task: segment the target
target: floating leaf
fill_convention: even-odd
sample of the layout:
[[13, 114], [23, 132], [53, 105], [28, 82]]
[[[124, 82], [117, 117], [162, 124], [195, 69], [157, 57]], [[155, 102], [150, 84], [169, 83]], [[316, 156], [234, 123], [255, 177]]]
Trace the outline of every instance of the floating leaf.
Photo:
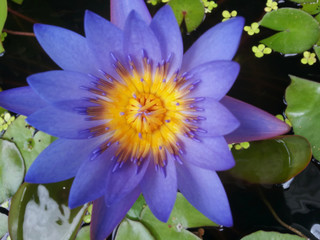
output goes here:
[[127, 239], [134, 240], [142, 240], [140, 239], [147, 240], [156, 240], [149, 231], [142, 223], [138, 221], [134, 221], [129, 219], [125, 219], [120, 225], [117, 231], [117, 234], [115, 240], [129, 240]]
[[302, 10], [312, 15], [314, 15], [320, 12], [320, 3], [305, 3], [303, 4], [302, 5]]
[[70, 210], [67, 205], [69, 192], [72, 182], [72, 180], [62, 182], [42, 185], [25, 183], [21, 185], [19, 189], [12, 199], [11, 206], [9, 213], [9, 232], [12, 239], [19, 240], [32, 240], [36, 239], [57, 240], [65, 240], [74, 239], [79, 228], [87, 206], [86, 205]]
[[1, 139], [0, 140], [0, 203], [4, 202], [7, 199], [13, 196], [18, 189], [23, 180], [25, 169], [23, 159], [18, 149], [14, 143]]
[[20, 5], [22, 4], [24, 0], [11, 0], [14, 2]]
[[320, 61], [320, 46], [314, 46], [314, 50], [317, 56], [319, 61]]
[[140, 219], [142, 210], [146, 207], [146, 203], [145, 200], [141, 194], [139, 197], [129, 211], [128, 210], [127, 216], [132, 219], [135, 220], [136, 220]]
[[298, 3], [315, 3], [319, 0], [290, 0], [290, 1]]
[[203, 20], [205, 11], [204, 6], [201, 0], [172, 0], [168, 3], [172, 8], [178, 22], [180, 26], [184, 19], [184, 23], [185, 21], [187, 31], [190, 32], [194, 30], [200, 25]]
[[26, 168], [28, 170], [30, 166], [35, 159], [49, 144], [53, 142], [54, 138], [51, 136], [40, 131], [36, 132], [34, 128], [27, 124], [25, 120], [27, 118], [24, 116], [19, 116], [8, 128], [3, 137], [5, 139], [15, 142], [17, 146], [20, 151], [25, 162]]
[[261, 42], [276, 51], [287, 54], [294, 53], [300, 53], [311, 48], [315, 44], [316, 44], [320, 37], [320, 27], [318, 22], [309, 14], [303, 11], [298, 9], [288, 8], [283, 8], [273, 11], [266, 14], [264, 16], [260, 23], [261, 26], [269, 28], [276, 31], [281, 31], [275, 34], [268, 38], [262, 40]]
[[78, 233], [76, 239], [74, 240], [90, 240], [90, 226], [85, 226], [83, 227], [82, 227]]
[[311, 81], [293, 76], [290, 76], [292, 82], [289, 86], [286, 91], [286, 100], [288, 105], [286, 111], [286, 113], [293, 126], [294, 133], [306, 137], [312, 146], [312, 153], [316, 159], [320, 160], [320, 110], [319, 106], [320, 98], [320, 84], [316, 82]]
[[8, 216], [4, 214], [0, 213], [0, 238], [4, 236], [8, 231]]
[[[7, 0], [0, 0], [0, 35], [2, 32], [3, 28], [6, 21], [7, 15]], [[0, 55], [3, 54], [4, 50], [1, 39], [0, 41]]]
[[241, 240], [275, 240], [303, 240], [305, 239], [296, 235], [279, 233], [277, 232], [269, 232], [261, 231], [261, 230], [241, 238]]
[[182, 195], [183, 194], [178, 193], [175, 205], [172, 211], [169, 219], [167, 223], [164, 223], [158, 220], [152, 213], [149, 207], [144, 208], [141, 214], [141, 221], [149, 230], [156, 239], [194, 240], [198, 240], [200, 239], [185, 228], [193, 228], [203, 226], [216, 226], [218, 225], [207, 218], [201, 213], [194, 208]]
[[236, 166], [229, 171], [233, 176], [240, 178], [252, 183], [274, 184], [285, 182], [299, 173], [307, 166], [311, 159], [311, 150], [309, 142], [304, 138], [300, 136], [284, 136], [274, 139], [260, 141], [250, 142], [250, 147], [247, 149], [236, 150], [232, 148], [232, 152], [236, 162]]

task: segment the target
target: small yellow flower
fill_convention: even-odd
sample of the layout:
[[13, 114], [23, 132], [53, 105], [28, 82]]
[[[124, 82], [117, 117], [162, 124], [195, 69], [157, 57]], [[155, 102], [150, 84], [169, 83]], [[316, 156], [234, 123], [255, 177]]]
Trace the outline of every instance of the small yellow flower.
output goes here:
[[248, 35], [252, 36], [250, 35], [258, 34], [260, 32], [259, 25], [257, 22], [255, 22], [250, 25], [252, 26], [245, 26], [244, 28], [244, 32], [245, 30], [248, 34]]
[[263, 44], [259, 44], [258, 46], [254, 46], [252, 47], [252, 51], [254, 52], [256, 57], [259, 58], [263, 57], [265, 53], [266, 54], [270, 54], [272, 52], [271, 48], [267, 47]]
[[301, 63], [304, 64], [306, 64], [313, 65], [316, 61], [315, 53], [310, 53], [309, 51], [305, 51], [303, 54], [303, 58], [301, 59]]
[[7, 130], [8, 126], [15, 120], [15, 117], [13, 116], [11, 116], [11, 114], [7, 112], [6, 112], [2, 114], [1, 113], [0, 120], [0, 132], [4, 130]]
[[234, 10], [230, 12], [226, 10], [225, 9], [222, 13], [223, 18], [224, 17], [222, 21], [223, 22], [233, 17], [237, 16], [237, 11]]
[[217, 7], [218, 6], [214, 1], [202, 0], [203, 3], [205, 8], [205, 13], [211, 13], [213, 9]]
[[272, 0], [268, 0], [266, 4], [266, 7], [264, 8], [265, 12], [271, 12], [273, 10], [277, 10], [278, 8], [278, 3]]

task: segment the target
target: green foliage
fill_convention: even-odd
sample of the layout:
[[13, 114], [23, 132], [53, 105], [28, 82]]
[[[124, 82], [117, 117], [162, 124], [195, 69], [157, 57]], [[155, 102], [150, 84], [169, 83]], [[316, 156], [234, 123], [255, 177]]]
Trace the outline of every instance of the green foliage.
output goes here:
[[302, 4], [302, 10], [312, 15], [314, 15], [320, 12], [320, 3], [304, 3], [306, 4]]
[[309, 80], [293, 76], [290, 76], [292, 82], [287, 89], [285, 97], [288, 105], [286, 110], [286, 114], [291, 122], [292, 123], [294, 132], [308, 139], [312, 146], [312, 153], [316, 159], [320, 160], [320, 110], [319, 106], [320, 98], [320, 84]]
[[201, 0], [172, 0], [168, 3], [172, 8], [176, 17], [177, 21], [180, 26], [183, 21], [185, 22], [187, 31], [190, 32], [194, 30], [199, 26], [202, 21], [203, 20], [205, 11], [204, 6]]
[[21, 185], [19, 189], [12, 199], [9, 215], [9, 230], [11, 238], [17, 240], [28, 239], [65, 240], [74, 239], [82, 221], [83, 216], [87, 207], [86, 205], [70, 210], [67, 205], [69, 192], [72, 182], [72, 180], [62, 182], [42, 185], [25, 183]]
[[235, 167], [228, 171], [234, 176], [240, 178], [252, 183], [271, 184], [282, 183], [287, 181], [298, 174], [307, 166], [311, 159], [311, 149], [310, 145], [306, 139], [300, 136], [285, 136], [274, 139], [261, 141], [250, 142], [250, 148], [241, 150], [231, 149], [236, 162]]
[[85, 226], [81, 228], [77, 235], [75, 240], [90, 240], [90, 226]]
[[269, 28], [276, 31], [281, 31], [275, 34], [268, 38], [262, 40], [261, 42], [276, 51], [286, 54], [296, 53], [300, 53], [311, 48], [315, 44], [316, 44], [320, 37], [320, 26], [318, 22], [309, 14], [303, 11], [298, 9], [288, 8], [283, 8], [266, 14], [263, 18], [260, 23], [261, 26]]
[[243, 240], [281, 240], [302, 240], [305, 239], [296, 235], [289, 234], [285, 234], [276, 232], [256, 231], [258, 232], [253, 233], [242, 238], [240, 239]]
[[[175, 205], [172, 211], [169, 219], [167, 223], [164, 223], [160, 221], [154, 216], [149, 208], [145, 203], [144, 199], [141, 195], [127, 214], [127, 219], [124, 220], [120, 226], [118, 232], [117, 240], [121, 240], [128, 239], [128, 236], [135, 236], [130, 239], [161, 239], [194, 240], [199, 240], [199, 238], [186, 229], [189, 228], [194, 228], [202, 226], [218, 226], [198, 211], [186, 200], [181, 193], [178, 193]], [[134, 232], [139, 228], [142, 232]]]
[[23, 180], [25, 172], [25, 168], [23, 160], [19, 151], [14, 143], [1, 139], [0, 140], [0, 203], [4, 202], [7, 199], [12, 197], [18, 189]]
[[318, 1], [316, 0], [289, 0], [293, 2], [300, 3], [300, 4], [303, 3], [315, 3]]
[[26, 116], [19, 116], [8, 128], [3, 137], [3, 138], [14, 142], [17, 146], [20, 151], [25, 162], [26, 168], [28, 170], [30, 166], [35, 159], [49, 144], [53, 142], [55, 138], [40, 131], [36, 131], [34, 128], [27, 124], [25, 120]]
[[4, 214], [0, 213], [0, 238], [3, 237], [8, 230], [8, 216]]
[[314, 46], [314, 50], [316, 54], [319, 61], [320, 61], [320, 46]]
[[[7, 0], [0, 0], [0, 35], [2, 32], [2, 30], [6, 20], [7, 16]], [[2, 46], [2, 41], [0, 41], [0, 53], [1, 55], [4, 51], [3, 44]]]

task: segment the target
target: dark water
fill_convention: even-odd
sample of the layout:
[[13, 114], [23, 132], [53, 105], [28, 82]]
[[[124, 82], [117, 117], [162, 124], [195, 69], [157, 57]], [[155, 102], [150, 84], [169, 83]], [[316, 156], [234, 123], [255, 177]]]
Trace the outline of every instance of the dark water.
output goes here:
[[[305, 170], [294, 179], [286, 189], [281, 185], [266, 186], [251, 185], [231, 177], [226, 173], [220, 174], [229, 197], [234, 219], [234, 227], [230, 229], [220, 228], [205, 228], [204, 239], [238, 239], [247, 234], [261, 229], [285, 232], [290, 232], [277, 222], [261, 199], [260, 190], [282, 220], [288, 224], [293, 226], [312, 239], [319, 239], [320, 235], [314, 236], [310, 234], [311, 228], [320, 223], [320, 177], [319, 164], [314, 160]], [[230, 95], [259, 107], [273, 114], [278, 114], [284, 112], [285, 106], [283, 99], [286, 87], [290, 84], [288, 73], [316, 81], [320, 81], [319, 63], [309, 66], [301, 65], [300, 60], [301, 56], [284, 57], [276, 52], [257, 60], [251, 50], [252, 45], [258, 45], [258, 41], [273, 33], [269, 30], [261, 29], [261, 33], [250, 37], [244, 32], [238, 53], [235, 58], [241, 65], [241, 71], [239, 77], [228, 95]], [[8, 36], [5, 41], [6, 54], [0, 58], [0, 85], [5, 89], [25, 85], [27, 76], [34, 73], [58, 68], [44, 52], [34, 38], [30, 37]], [[82, 0], [70, 0], [66, 1], [48, 0], [26, 0], [21, 7], [9, 1], [9, 7], [34, 19], [38, 22], [61, 26], [83, 34], [83, 17], [85, 9], [89, 9], [109, 19], [109, 1], [101, 0], [88, 1]], [[204, 22], [195, 32], [183, 35], [186, 50], [203, 32], [222, 20], [221, 14], [223, 10], [237, 10], [239, 15], [246, 17], [246, 25], [261, 20], [266, 0], [223, 0], [218, 2], [219, 8], [205, 18]], [[13, 30], [32, 32], [32, 24], [20, 19], [10, 13], [5, 28]], [[286, 6], [297, 6], [292, 3], [285, 2]], [[155, 12], [158, 7], [151, 7], [151, 12]]]

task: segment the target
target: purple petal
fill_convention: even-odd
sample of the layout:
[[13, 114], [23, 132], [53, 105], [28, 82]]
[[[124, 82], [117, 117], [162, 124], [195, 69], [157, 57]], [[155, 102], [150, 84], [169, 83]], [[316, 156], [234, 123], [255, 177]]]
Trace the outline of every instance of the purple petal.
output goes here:
[[27, 116], [38, 110], [47, 106], [47, 103], [43, 100], [28, 86], [26, 87], [21, 87], [8, 90], [7, 90], [0, 92], [0, 106], [10, 111]]
[[140, 17], [135, 11], [132, 11], [127, 19], [124, 30], [124, 51], [126, 55], [128, 54], [131, 56], [135, 57], [136, 60], [140, 62], [143, 56], [143, 49], [147, 52], [148, 57], [152, 59], [156, 63], [161, 62], [161, 52], [159, 43], [157, 38], [154, 33], [150, 28]]
[[79, 72], [95, 74], [99, 74], [96, 68], [96, 64], [93, 56], [87, 45], [86, 39], [82, 36], [76, 33], [66, 29], [54, 26], [47, 25], [41, 24], [34, 24], [34, 32], [38, 41], [42, 47], [55, 63], [65, 70], [75, 71]]
[[182, 68], [183, 71], [187, 71], [195, 67], [204, 63], [213, 61], [218, 60], [231, 60], [234, 56], [238, 48], [244, 24], [244, 18], [240, 17], [236, 17], [224, 22], [218, 24], [210, 29], [199, 38], [190, 48], [185, 54], [183, 59]]
[[32, 164], [25, 177], [25, 181], [31, 183], [49, 183], [61, 181], [71, 178], [75, 176], [82, 163], [89, 157], [93, 149], [98, 146], [101, 137], [99, 138], [88, 139], [82, 140], [77, 140], [59, 139], [55, 141], [44, 150], [40, 154]]
[[150, 162], [148, 169], [140, 185], [144, 197], [153, 214], [160, 220], [164, 222], [167, 222], [174, 205], [176, 199], [177, 189], [177, 182], [176, 171], [173, 157], [168, 156], [168, 162], [166, 167], [163, 167], [163, 172], [160, 167], [156, 172], [153, 161]]
[[239, 121], [234, 117], [232, 113], [219, 102], [212, 98], [207, 97], [207, 98], [194, 104], [194, 107], [200, 111], [187, 112], [192, 115], [196, 115], [200, 120], [194, 124], [200, 129], [196, 133], [201, 136], [207, 137], [211, 137], [225, 135], [233, 131], [239, 127]]
[[92, 218], [91, 223], [91, 239], [98, 240], [102, 240], [109, 236], [114, 229], [120, 222], [125, 216], [128, 211], [134, 203], [139, 196], [141, 192], [139, 188], [136, 188], [124, 198], [116, 203], [110, 206], [106, 206], [104, 196], [93, 202]]
[[142, 0], [111, 0], [110, 4], [111, 14], [111, 22], [121, 29], [123, 29], [125, 25], [125, 22], [131, 11], [134, 10], [139, 14], [146, 23], [146, 24], [150, 24], [151, 20], [151, 16], [144, 1]]
[[89, 158], [84, 162], [77, 173], [72, 185], [70, 192], [69, 199], [69, 204], [70, 208], [74, 208], [82, 205], [86, 203], [97, 199], [103, 195], [105, 191], [107, 180], [106, 176], [112, 166], [112, 162], [111, 159], [116, 150], [116, 147], [112, 146], [99, 156], [93, 160]]
[[[111, 168], [106, 175], [107, 182], [105, 188], [105, 200], [107, 205], [111, 205], [117, 202], [123, 198], [135, 188], [140, 182], [143, 178], [149, 164], [149, 159], [143, 160], [143, 163], [138, 167], [133, 163], [129, 160], [120, 167], [118, 167], [113, 173]], [[113, 162], [113, 167], [117, 164], [115, 159]]]
[[230, 61], [215, 61], [211, 62], [207, 62], [194, 68], [188, 72], [192, 77], [193, 79], [198, 80], [202, 80], [191, 92], [188, 96], [193, 97], [212, 97], [216, 100], [219, 100], [226, 95], [226, 94], [230, 89], [234, 83], [237, 77], [240, 70], [240, 67], [238, 63]]
[[236, 130], [225, 137], [228, 143], [243, 142], [260, 140], [274, 137], [285, 133], [289, 131], [290, 127], [285, 123], [268, 113], [251, 105], [245, 103], [236, 99], [226, 96], [221, 101], [222, 104], [229, 109], [232, 113], [240, 122], [240, 126]]
[[160, 44], [162, 54], [162, 58], [166, 60], [171, 54], [173, 58], [171, 62], [169, 76], [175, 71], [180, 68], [182, 62], [183, 52], [183, 44], [180, 29], [175, 17], [174, 13], [169, 5], [166, 5], [160, 9], [156, 14], [151, 22], [150, 27], [154, 32], [158, 39]]
[[234, 166], [235, 162], [231, 152], [229, 149], [228, 145], [223, 137], [218, 137], [202, 138], [201, 137], [199, 141], [195, 141], [187, 137], [181, 136], [180, 138], [182, 141], [184, 148], [184, 152], [182, 156], [185, 161], [183, 161], [204, 169], [208, 169], [216, 171], [228, 170]]
[[121, 56], [123, 49], [123, 32], [118, 28], [107, 20], [92, 12], [87, 10], [85, 14], [85, 32], [88, 45], [94, 54], [99, 64], [99, 68], [105, 72], [113, 76], [116, 76], [113, 66], [113, 60], [110, 54], [111, 52], [118, 57], [122, 57]]
[[87, 75], [81, 73], [68, 71], [50, 71], [46, 72], [34, 74], [28, 77], [27, 80], [30, 86], [44, 99], [49, 102], [54, 102], [70, 100], [92, 97], [95, 95], [82, 87], [92, 87], [93, 79]]
[[[95, 121], [87, 120], [88, 115], [80, 115], [75, 112], [65, 111], [51, 105], [50, 105], [30, 115], [26, 120], [29, 124], [42, 131], [54, 136], [70, 139], [76, 139], [87, 138], [91, 136], [90, 128], [95, 127], [101, 125], [105, 123], [105, 121]], [[62, 107], [66, 107], [65, 105], [68, 103], [62, 103]]]
[[233, 223], [231, 212], [227, 197], [225, 191], [221, 182], [216, 172], [200, 168], [185, 163], [182, 165], [176, 163], [178, 178], [178, 187], [181, 192], [184, 196], [193, 206], [210, 219], [216, 223], [228, 227], [232, 227]]

